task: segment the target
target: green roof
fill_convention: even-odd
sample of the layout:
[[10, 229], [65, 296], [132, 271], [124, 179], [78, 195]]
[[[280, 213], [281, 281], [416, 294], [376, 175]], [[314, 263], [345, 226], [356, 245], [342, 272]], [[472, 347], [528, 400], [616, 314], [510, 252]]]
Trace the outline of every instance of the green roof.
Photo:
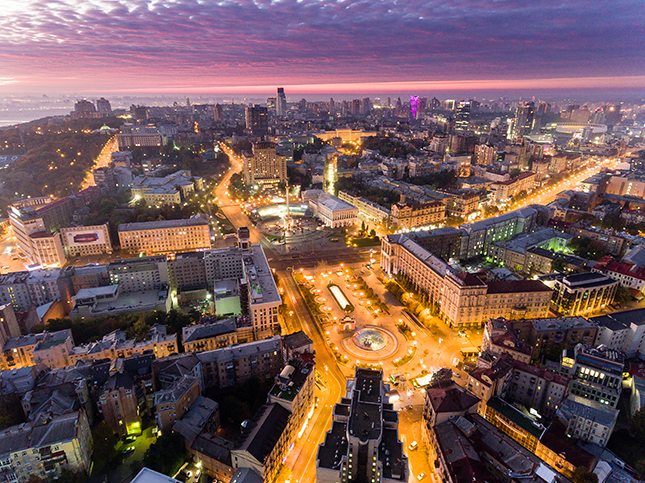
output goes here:
[[512, 422], [538, 439], [541, 437], [545, 430], [544, 426], [538, 423], [522, 412], [502, 399], [494, 397], [487, 402], [487, 406], [494, 410]]

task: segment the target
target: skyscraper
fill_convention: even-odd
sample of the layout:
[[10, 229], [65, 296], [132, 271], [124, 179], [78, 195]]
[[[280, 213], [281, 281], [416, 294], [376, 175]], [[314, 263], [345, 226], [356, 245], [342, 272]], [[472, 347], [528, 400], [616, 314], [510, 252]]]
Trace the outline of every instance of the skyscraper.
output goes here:
[[277, 90], [276, 109], [276, 115], [279, 117], [283, 117], [286, 113], [287, 109], [287, 105], [286, 96], [283, 88], [278, 86]]
[[324, 442], [319, 448], [317, 456], [316, 475], [317, 483], [347, 482], [398, 483], [408, 481], [408, 464], [398, 432], [398, 414], [389, 402], [389, 386], [383, 384], [383, 371], [357, 368], [353, 380], [348, 381], [346, 396], [334, 407], [332, 427], [327, 433]]
[[519, 105], [516, 111], [516, 114], [512, 132], [513, 138], [516, 138], [530, 134], [533, 128], [535, 112], [535, 107], [533, 102], [528, 102]]
[[463, 131], [468, 130], [471, 111], [471, 102], [462, 100], [457, 103], [455, 110], [455, 129], [458, 131]]
[[248, 106], [245, 109], [245, 113], [246, 129], [256, 136], [264, 136], [268, 131], [268, 111], [266, 107], [262, 107], [258, 105]]

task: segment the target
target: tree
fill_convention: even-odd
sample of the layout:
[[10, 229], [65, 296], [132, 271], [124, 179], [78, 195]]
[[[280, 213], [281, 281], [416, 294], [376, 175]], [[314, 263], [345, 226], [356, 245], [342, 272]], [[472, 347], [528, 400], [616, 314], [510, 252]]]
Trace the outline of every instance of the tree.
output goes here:
[[92, 433], [94, 445], [93, 457], [94, 465], [94, 472], [100, 473], [108, 464], [116, 458], [118, 454], [116, 450], [116, 446], [118, 442], [118, 437], [112, 430], [105, 421], [102, 421], [93, 428]]
[[573, 473], [572, 478], [573, 483], [598, 483], [598, 476], [594, 473], [589, 471], [583, 466], [579, 466]]
[[630, 294], [629, 289], [621, 285], [620, 284], [617, 288], [616, 293], [614, 298], [614, 302], [620, 304], [629, 302], [632, 298]]
[[88, 475], [83, 471], [73, 471], [66, 468], [61, 471], [60, 475], [56, 481], [58, 483], [88, 483]]
[[639, 440], [645, 439], [645, 406], [637, 411], [632, 417], [630, 423], [629, 430], [632, 435]]
[[166, 475], [171, 475], [183, 464], [186, 458], [186, 452], [183, 437], [178, 433], [171, 432], [162, 434], [149, 448], [144, 455], [142, 462], [143, 466]]

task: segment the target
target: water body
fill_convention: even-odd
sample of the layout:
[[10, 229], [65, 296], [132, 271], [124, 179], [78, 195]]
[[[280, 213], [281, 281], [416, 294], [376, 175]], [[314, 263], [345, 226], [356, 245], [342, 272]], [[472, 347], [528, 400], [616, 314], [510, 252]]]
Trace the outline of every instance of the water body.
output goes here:
[[28, 122], [46, 117], [53, 116], [65, 115], [69, 114], [72, 109], [68, 108], [45, 108], [41, 109], [8, 110], [0, 110], [0, 127], [8, 126]]

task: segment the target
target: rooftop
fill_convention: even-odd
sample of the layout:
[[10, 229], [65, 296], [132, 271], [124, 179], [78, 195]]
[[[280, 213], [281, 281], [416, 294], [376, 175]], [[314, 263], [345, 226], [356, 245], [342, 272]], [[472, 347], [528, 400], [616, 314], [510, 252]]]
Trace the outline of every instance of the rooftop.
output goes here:
[[118, 232], [122, 232], [144, 230], [164, 229], [185, 227], [194, 226], [209, 226], [208, 215], [200, 214], [187, 219], [169, 220], [162, 220], [146, 222], [138, 222], [122, 224], [118, 224]]
[[500, 398], [495, 396], [488, 400], [487, 406], [499, 413], [539, 440], [545, 430], [544, 426], [532, 419], [524, 413]]
[[629, 327], [632, 324], [639, 326], [645, 324], [645, 309], [637, 309], [633, 310], [618, 312], [590, 318], [589, 322], [597, 324], [599, 326], [606, 327], [612, 330], [618, 330]]
[[287, 426], [291, 413], [279, 404], [269, 404], [261, 407], [257, 412], [252, 420], [248, 422], [235, 446], [235, 451], [245, 451], [249, 453], [258, 461], [262, 464], [273, 449]]
[[170, 477], [144, 467], [140, 471], [134, 478], [130, 483], [182, 483]]
[[183, 343], [192, 342], [203, 339], [217, 337], [224, 334], [236, 332], [237, 329], [235, 317], [213, 322], [187, 326], [182, 328], [182, 339]]
[[187, 411], [180, 420], [176, 421], [172, 428], [174, 432], [178, 432], [188, 441], [192, 444], [204, 427], [207, 422], [211, 419], [218, 409], [218, 403], [210, 399], [200, 395], [195, 400]]

